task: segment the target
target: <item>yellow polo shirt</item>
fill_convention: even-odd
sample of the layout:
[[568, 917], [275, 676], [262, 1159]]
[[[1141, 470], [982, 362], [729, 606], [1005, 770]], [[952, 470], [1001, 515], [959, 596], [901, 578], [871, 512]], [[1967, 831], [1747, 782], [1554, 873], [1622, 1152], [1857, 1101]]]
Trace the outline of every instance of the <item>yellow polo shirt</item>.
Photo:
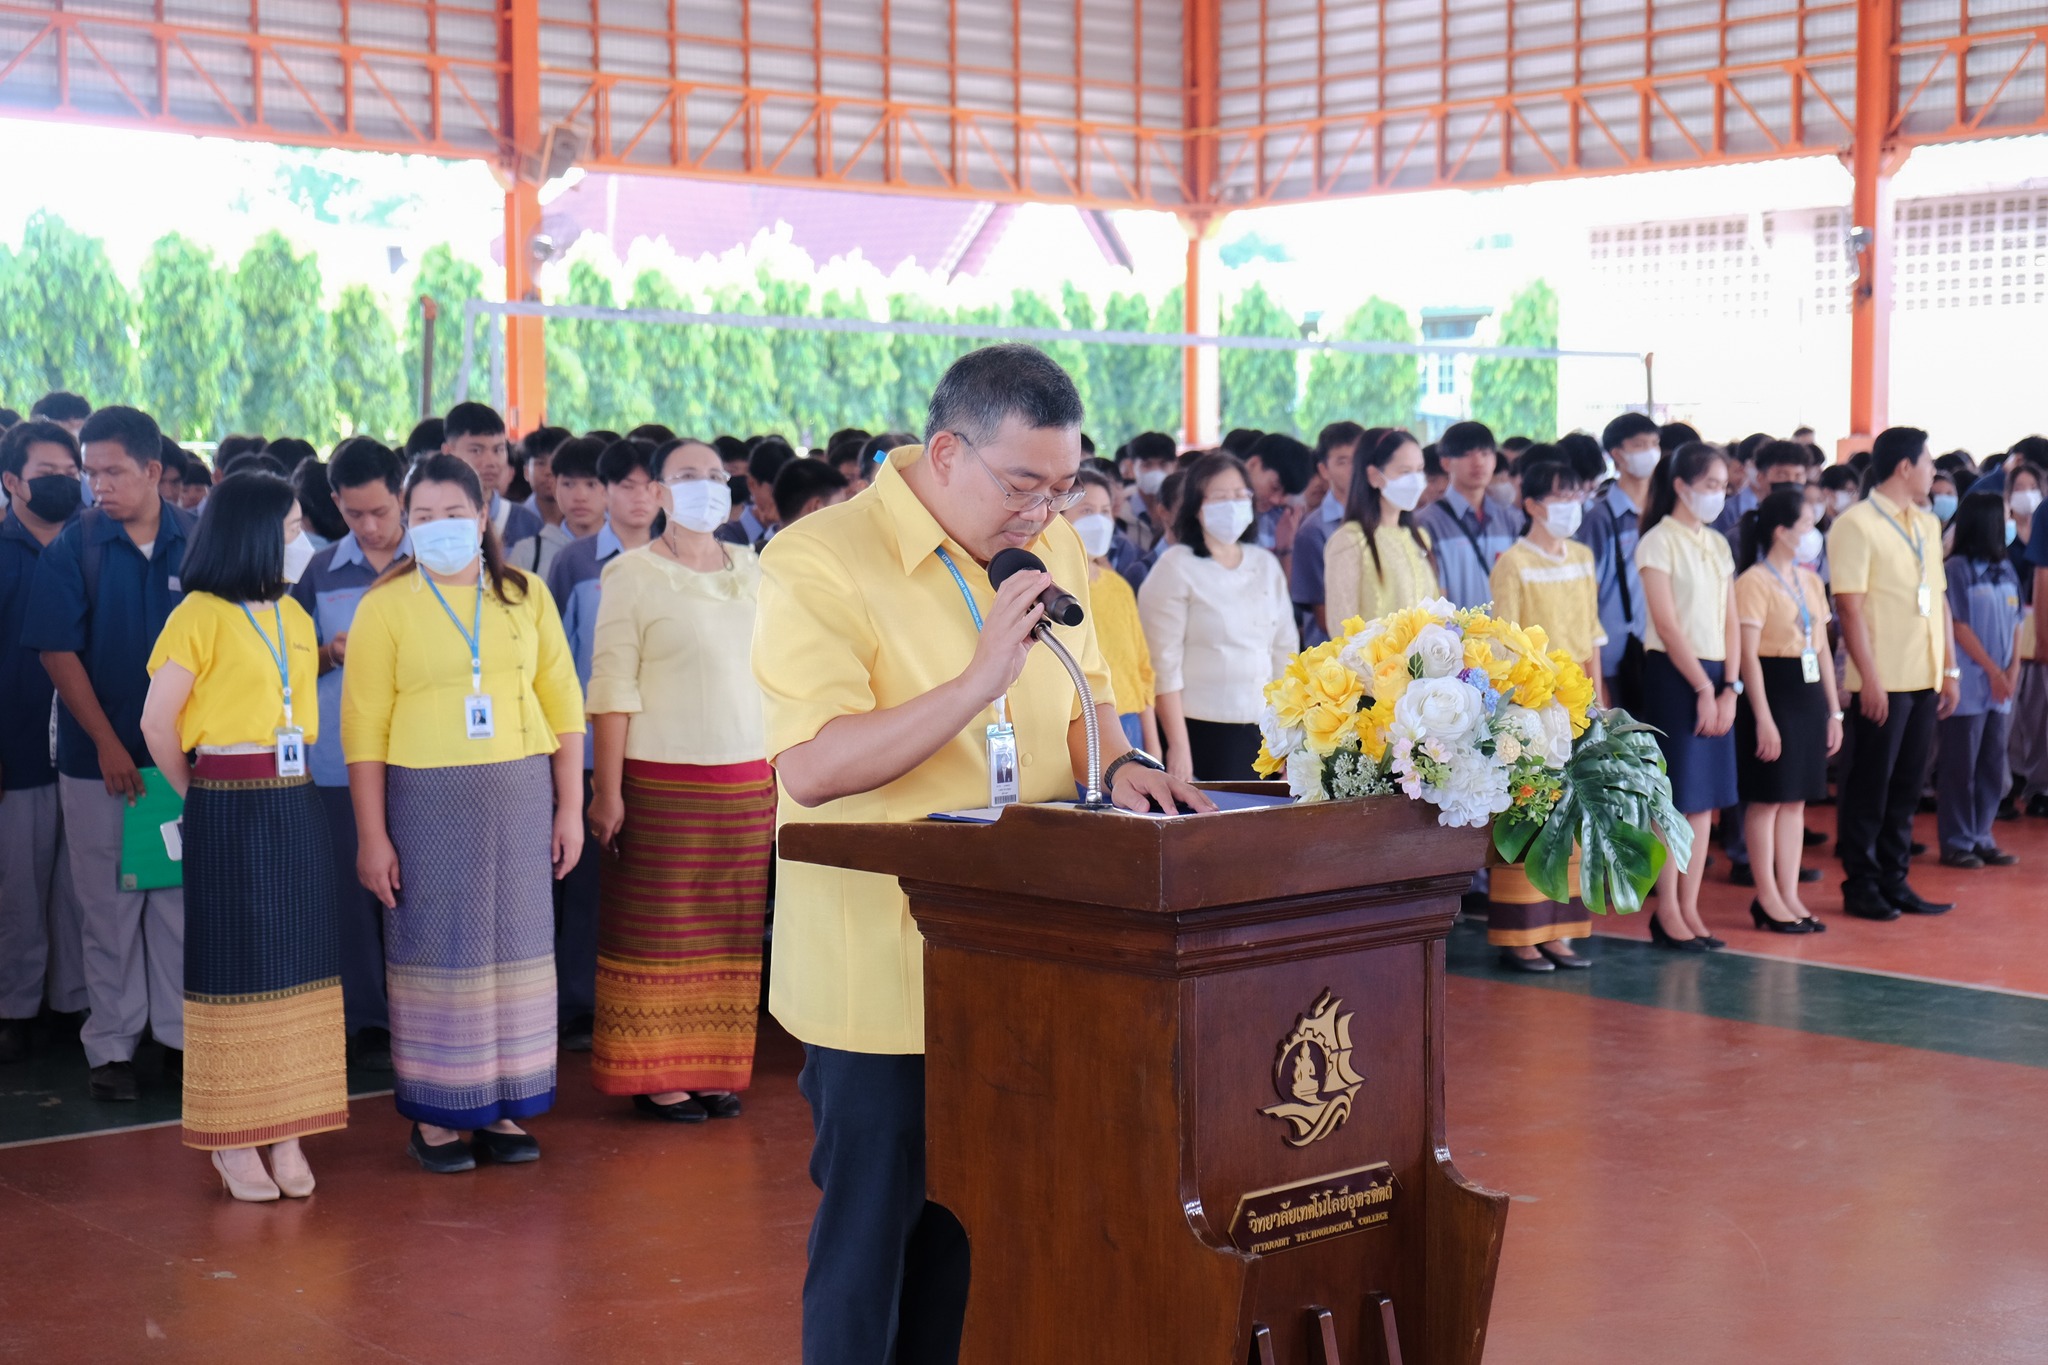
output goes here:
[[[1945, 653], [1945, 577], [1941, 524], [1929, 511], [1899, 506], [1875, 491], [1837, 518], [1826, 540], [1832, 591], [1862, 595], [1867, 634], [1882, 686], [1890, 693], [1939, 689]], [[1852, 656], [1846, 673], [1849, 692], [1862, 691], [1860, 675]], [[1918, 592], [1923, 581], [1927, 585], [1932, 610], [1924, 618], [1918, 611]], [[1921, 551], [1916, 557], [1912, 542], [1916, 537]]]
[[[872, 487], [845, 503], [814, 513], [777, 534], [761, 555], [762, 581], [752, 660], [763, 694], [768, 757], [773, 761], [838, 718], [902, 705], [959, 676], [973, 658], [978, 634], [954, 578], [935, 552], [946, 546], [985, 617], [995, 599], [985, 573], [918, 500], [900, 471], [922, 457], [922, 446], [894, 450]], [[802, 1042], [844, 1050], [892, 1055], [924, 1051], [922, 941], [895, 878], [779, 859], [770, 1013]], [[986, 710], [916, 769], [880, 788], [807, 809], [782, 795], [777, 823], [919, 821], [934, 812], [983, 806], [990, 796], [985, 729], [994, 716]], [[1066, 735], [1081, 707], [1073, 683], [1050, 651], [1039, 648], [1008, 695], [1008, 716], [1017, 729], [1021, 798], [1030, 803], [1074, 798], [1075, 786]], [[1061, 586], [1087, 602], [1089, 560], [1067, 520], [1054, 516], [1033, 548]], [[1092, 614], [1081, 626], [1056, 631], [1088, 675], [1097, 700], [1110, 701], [1113, 686], [1095, 636]]]
[[1137, 714], [1156, 704], [1156, 678], [1134, 591], [1117, 570], [1104, 568], [1091, 580], [1089, 613], [1097, 630], [1097, 637], [1115, 685], [1114, 708], [1119, 715]]
[[282, 623], [288, 672], [292, 682], [294, 723], [304, 731], [308, 745], [318, 740], [317, 637], [311, 618], [290, 595], [255, 609], [253, 626], [242, 605], [205, 592], [191, 592], [174, 608], [153, 647], [146, 670], [153, 677], [165, 663], [177, 663], [195, 675], [192, 690], [178, 717], [180, 745], [186, 750], [242, 744], [273, 744], [277, 728], [284, 724], [282, 683], [276, 662], [277, 628]]

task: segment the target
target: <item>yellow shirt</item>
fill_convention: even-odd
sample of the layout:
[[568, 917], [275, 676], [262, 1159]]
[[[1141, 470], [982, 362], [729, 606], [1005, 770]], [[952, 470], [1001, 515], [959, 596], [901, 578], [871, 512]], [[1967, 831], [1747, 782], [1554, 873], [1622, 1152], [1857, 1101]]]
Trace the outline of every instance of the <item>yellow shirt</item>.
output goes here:
[[[1355, 616], [1369, 621], [1397, 610], [1406, 609], [1440, 593], [1439, 582], [1432, 563], [1405, 527], [1376, 527], [1372, 535], [1379, 554], [1379, 573], [1375, 569], [1359, 522], [1347, 521], [1330, 537], [1325, 546], [1325, 616], [1330, 636], [1340, 635], [1342, 622]], [[1418, 532], [1427, 541], [1427, 531]]]
[[1542, 627], [1552, 647], [1565, 650], [1579, 663], [1587, 663], [1607, 640], [1598, 615], [1598, 586], [1592, 550], [1578, 541], [1565, 541], [1563, 557], [1552, 557], [1524, 536], [1508, 548], [1496, 562], [1490, 577], [1494, 614], [1523, 626]]
[[1088, 610], [1094, 622], [1097, 638], [1114, 684], [1116, 712], [1120, 715], [1134, 714], [1156, 705], [1156, 678], [1138, 610], [1137, 595], [1120, 573], [1106, 568], [1095, 574], [1089, 584]]
[[[1945, 646], [1946, 581], [1940, 522], [1928, 511], [1898, 506], [1874, 491], [1836, 519], [1827, 539], [1831, 586], [1836, 593], [1861, 594], [1867, 634], [1882, 686], [1890, 693], [1936, 689], [1941, 685]], [[1847, 670], [1847, 690], [1859, 693], [1862, 681], [1852, 655]], [[1925, 583], [1931, 610], [1923, 617], [1918, 610], [1918, 593]], [[1917, 536], [1921, 552], [1917, 557], [1910, 541]]]
[[[1725, 536], [1706, 525], [1691, 529], [1672, 516], [1666, 516], [1641, 537], [1637, 550], [1638, 570], [1659, 570], [1668, 576], [1677, 617], [1696, 659], [1725, 662], [1728, 596], [1734, 577], [1733, 555]], [[1659, 651], [1666, 650], [1651, 614], [1644, 627], [1644, 648]]]
[[481, 613], [482, 689], [493, 698], [494, 734], [489, 739], [467, 737], [464, 710], [471, 687], [471, 657], [463, 636], [474, 616], [477, 587], [439, 586], [460, 627], [451, 621], [420, 570], [375, 586], [362, 598], [348, 635], [342, 706], [342, 742], [345, 762], [379, 762], [416, 769], [469, 766], [553, 753], [559, 746], [558, 735], [584, 730], [583, 702], [572, 658], [555, 604], [539, 577], [525, 574], [526, 596], [509, 604], [490, 593]]
[[628, 713], [626, 757], [670, 764], [723, 765], [761, 760], [765, 753], [760, 691], [749, 666], [761, 577], [758, 559], [747, 546], [725, 546], [727, 569], [707, 574], [676, 563], [649, 545], [619, 555], [603, 568], [588, 697], [588, 713]]
[[[753, 671], [762, 688], [769, 758], [810, 740], [835, 718], [900, 706], [959, 676], [976, 652], [977, 632], [955, 580], [935, 551], [947, 548], [985, 617], [995, 599], [985, 573], [919, 501], [900, 471], [922, 457], [922, 446], [893, 450], [872, 486], [845, 503], [819, 511], [781, 531], [763, 550], [760, 609], [753, 650]], [[800, 1041], [845, 1050], [897, 1055], [924, 1051], [922, 941], [895, 878], [779, 860], [770, 1011]], [[916, 821], [934, 812], [985, 806], [989, 796], [985, 710], [923, 763], [887, 786], [806, 809], [782, 795], [778, 823]], [[1081, 714], [1076, 689], [1058, 661], [1043, 648], [1031, 650], [1023, 674], [1007, 695], [1009, 719], [1016, 726], [1022, 801], [1072, 800], [1076, 791], [1067, 742], [1069, 723]], [[1033, 546], [1057, 582], [1078, 594], [1088, 585], [1088, 559], [1070, 523], [1056, 515]], [[1098, 699], [1114, 695], [1091, 620], [1055, 632], [1085, 670]]]
[[[1738, 619], [1742, 625], [1759, 627], [1758, 658], [1798, 658], [1809, 648], [1824, 656], [1830, 655], [1825, 626], [1831, 618], [1826, 591], [1816, 573], [1795, 565], [1793, 575], [1781, 581], [1765, 563], [1760, 561], [1737, 578], [1735, 588]], [[1799, 604], [1792, 594], [1792, 587], [1804, 594], [1811, 622], [1808, 636], [1802, 640]]]
[[274, 654], [277, 620], [282, 619], [293, 691], [294, 723], [304, 730], [307, 745], [317, 741], [319, 712], [317, 697], [318, 655], [317, 633], [310, 617], [289, 594], [280, 600], [276, 617], [267, 603], [251, 609], [263, 638], [251, 625], [242, 605], [205, 592], [192, 592], [171, 612], [146, 665], [152, 677], [166, 662], [178, 664], [194, 674], [194, 685], [177, 720], [182, 749], [250, 744], [271, 745], [284, 721], [282, 687]]

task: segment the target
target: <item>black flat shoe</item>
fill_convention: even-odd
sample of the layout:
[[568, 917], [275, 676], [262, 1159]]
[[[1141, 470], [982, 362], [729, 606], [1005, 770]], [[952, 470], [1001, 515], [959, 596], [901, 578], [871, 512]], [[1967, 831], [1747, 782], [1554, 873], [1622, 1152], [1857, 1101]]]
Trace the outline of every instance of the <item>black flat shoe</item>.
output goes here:
[[1549, 944], [1540, 944], [1536, 947], [1541, 954], [1558, 968], [1569, 970], [1589, 969], [1593, 964], [1591, 960], [1572, 952], [1553, 952]]
[[695, 1098], [689, 1098], [666, 1105], [658, 1104], [646, 1095], [634, 1095], [633, 1100], [635, 1110], [650, 1117], [678, 1123], [702, 1123], [710, 1116], [703, 1104]]
[[414, 1124], [407, 1146], [407, 1152], [427, 1173], [444, 1174], [466, 1172], [474, 1169], [477, 1163], [469, 1145], [458, 1139], [436, 1145], [429, 1144], [424, 1140], [419, 1124]]
[[1708, 950], [1705, 942], [1696, 938], [1678, 939], [1670, 935], [1652, 911], [1650, 915], [1649, 924], [1652, 942], [1657, 946], [1666, 950], [1689, 953], [1704, 953]]
[[558, 1035], [558, 1041], [562, 1051], [585, 1052], [592, 1050], [593, 1042], [594, 1018], [586, 1013], [561, 1024]]
[[1761, 905], [1760, 900], [1752, 900], [1749, 910], [1756, 929], [1782, 934], [1806, 934], [1812, 932], [1808, 921], [1802, 918], [1789, 921], [1781, 921], [1770, 915]]
[[710, 1094], [699, 1092], [693, 1095], [694, 1101], [703, 1108], [708, 1117], [718, 1119], [728, 1119], [740, 1116], [742, 1109], [741, 1099], [735, 1094], [728, 1093], [718, 1094]]
[[1981, 869], [1986, 862], [1973, 851], [1944, 849], [1939, 856], [1940, 865], [1947, 867], [1970, 870]]
[[1535, 958], [1523, 958], [1504, 948], [1499, 955], [1498, 966], [1507, 970], [1538, 974], [1555, 972], [1556, 967], [1548, 958], [1540, 954]]
[[2018, 856], [2007, 852], [1994, 845], [1982, 845], [1974, 850], [1976, 855], [1985, 865], [2001, 867], [2015, 865], [2019, 861]]
[[1903, 882], [1894, 887], [1884, 889], [1882, 893], [1886, 901], [1903, 913], [1931, 916], [1945, 914], [1954, 908], [1953, 903], [1928, 902]]
[[527, 1133], [499, 1133], [484, 1127], [474, 1131], [471, 1145], [475, 1158], [501, 1164], [521, 1164], [539, 1161], [541, 1153], [537, 1139]]

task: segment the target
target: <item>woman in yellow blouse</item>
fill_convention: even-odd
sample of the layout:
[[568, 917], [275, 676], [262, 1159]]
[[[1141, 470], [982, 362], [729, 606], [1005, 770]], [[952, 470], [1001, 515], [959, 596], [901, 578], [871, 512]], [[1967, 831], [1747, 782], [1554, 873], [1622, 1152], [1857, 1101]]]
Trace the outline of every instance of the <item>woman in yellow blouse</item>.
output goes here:
[[591, 1079], [601, 1093], [632, 1096], [636, 1109], [652, 1118], [683, 1122], [736, 1116], [751, 1077], [775, 810], [775, 783], [766, 759], [761, 697], [750, 663], [760, 572], [753, 550], [714, 539], [730, 512], [731, 496], [720, 454], [702, 442], [682, 441], [664, 451], [656, 465], [668, 524], [662, 535], [605, 566], [595, 628], [588, 706], [596, 742], [589, 835], [614, 856], [602, 861]]
[[1325, 612], [1331, 637], [1342, 636], [1342, 622], [1355, 617], [1368, 620], [1415, 605], [1440, 593], [1427, 534], [1414, 524], [1411, 514], [1428, 486], [1421, 447], [1408, 431], [1396, 429], [1367, 434], [1355, 457], [1343, 524], [1330, 538], [1325, 549]]
[[[290, 484], [270, 474], [251, 472], [226, 479], [209, 497], [181, 569], [185, 594], [153, 646], [142, 729], [157, 767], [186, 802], [181, 834], [185, 901], [183, 1130], [185, 1145], [206, 1151], [233, 1197], [254, 1202], [310, 1195], [315, 1182], [298, 1139], [346, 1125], [345, 1031], [339, 974], [338, 908], [326, 822], [306, 770], [306, 747], [317, 738], [317, 640], [312, 620], [286, 593], [284, 524], [296, 511]], [[256, 1148], [269, 1147], [272, 1168], [267, 1172]]]
[[470, 1170], [478, 1159], [517, 1163], [538, 1159], [539, 1145], [516, 1122], [551, 1108], [556, 1080], [556, 1016], [550, 869], [557, 879], [574, 866], [581, 852], [582, 699], [558, 613], [542, 582], [507, 567], [474, 471], [453, 456], [434, 455], [416, 465], [406, 484], [406, 507], [413, 557], [393, 567], [361, 600], [351, 631], [342, 710], [342, 740], [359, 834], [358, 874], [386, 908], [386, 956], [397, 1108], [415, 1122], [409, 1150], [426, 1171]]
[[1090, 609], [1098, 638], [1114, 684], [1116, 710], [1128, 743], [1157, 756], [1161, 751], [1156, 714], [1156, 680], [1133, 588], [1110, 564], [1108, 556], [1115, 531], [1115, 489], [1105, 475], [1085, 467], [1078, 473], [1076, 486], [1084, 496], [1064, 513], [1082, 540], [1089, 559]]

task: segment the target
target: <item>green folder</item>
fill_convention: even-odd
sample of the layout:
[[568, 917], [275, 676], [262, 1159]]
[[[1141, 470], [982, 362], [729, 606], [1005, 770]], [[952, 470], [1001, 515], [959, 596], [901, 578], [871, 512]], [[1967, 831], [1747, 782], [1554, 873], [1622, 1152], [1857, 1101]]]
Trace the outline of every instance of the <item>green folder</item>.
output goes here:
[[139, 769], [145, 784], [145, 794], [124, 810], [118, 888], [123, 891], [145, 891], [182, 885], [182, 834], [179, 826], [184, 804], [157, 767]]

